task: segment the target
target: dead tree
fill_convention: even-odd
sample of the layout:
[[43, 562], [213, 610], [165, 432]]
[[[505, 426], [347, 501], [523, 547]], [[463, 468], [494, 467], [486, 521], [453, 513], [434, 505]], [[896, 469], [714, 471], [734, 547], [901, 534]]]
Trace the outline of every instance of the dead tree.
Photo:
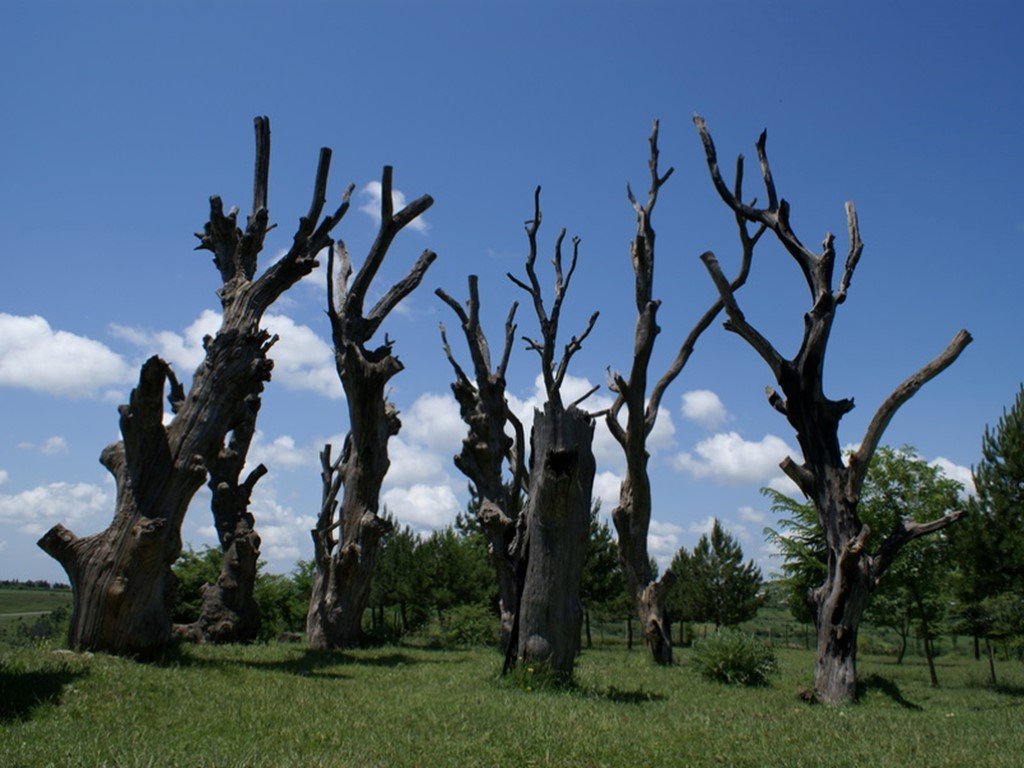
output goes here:
[[241, 481], [241, 475], [255, 430], [260, 398], [251, 394], [241, 412], [239, 420], [218, 451], [207, 459], [211, 505], [215, 527], [223, 555], [221, 569], [216, 582], [201, 587], [202, 603], [199, 619], [189, 625], [175, 625], [174, 632], [188, 640], [201, 643], [223, 643], [250, 642], [256, 638], [261, 624], [260, 612], [254, 595], [261, 540], [255, 529], [255, 520], [248, 508], [256, 482], [268, 471], [262, 463], [258, 465]]
[[[647, 202], [642, 206], [627, 185], [627, 196], [635, 211], [637, 228], [630, 250], [635, 279], [635, 301], [638, 315], [635, 323], [633, 360], [628, 381], [615, 371], [609, 371], [610, 387], [617, 397], [606, 416], [607, 427], [624, 451], [626, 472], [620, 487], [619, 504], [611, 513], [618, 535], [620, 559], [648, 647], [656, 664], [672, 664], [670, 628], [665, 613], [665, 598], [677, 575], [668, 570], [658, 581], [654, 579], [647, 543], [652, 507], [651, 489], [647, 468], [649, 456], [645, 442], [654, 427], [665, 390], [679, 375], [690, 358], [698, 340], [722, 309], [722, 300], [716, 301], [702, 316], [686, 338], [671, 365], [647, 396], [649, 365], [659, 328], [656, 317], [661, 301], [653, 298], [655, 239], [652, 217], [660, 189], [673, 173], [672, 167], [661, 176], [658, 167], [658, 124], [656, 120], [650, 138], [649, 166], [651, 181]], [[742, 248], [741, 268], [731, 287], [735, 291], [746, 281], [754, 246], [764, 230], [763, 225], [751, 236], [745, 222], [739, 220], [739, 231]], [[737, 166], [736, 195], [741, 196], [742, 166]], [[618, 417], [624, 406], [626, 410], [626, 426], [622, 426]]]
[[897, 387], [876, 411], [858, 448], [844, 461], [837, 434], [840, 419], [854, 407], [853, 399], [832, 400], [824, 394], [822, 381], [827, 343], [837, 309], [845, 301], [863, 246], [853, 203], [845, 204], [850, 245], [838, 289], [831, 286], [836, 255], [833, 234], [826, 234], [820, 253], [805, 247], [791, 228], [789, 204], [778, 196], [766, 154], [764, 132], [756, 143], [767, 199], [767, 208], [746, 204], [724, 184], [719, 171], [714, 144], [702, 118], [694, 118], [702, 140], [711, 177], [718, 194], [739, 219], [769, 228], [790, 256], [796, 261], [810, 292], [811, 308], [804, 316], [803, 340], [794, 358], [786, 360], [764, 336], [747, 322], [711, 251], [701, 256], [724, 302], [728, 318], [725, 327], [741, 337], [766, 361], [783, 393], [767, 387], [768, 403], [785, 417], [796, 432], [804, 463], [787, 458], [780, 465], [785, 473], [815, 505], [825, 534], [828, 551], [828, 573], [825, 582], [808, 594], [808, 602], [817, 627], [817, 657], [814, 680], [815, 696], [822, 702], [838, 704], [854, 700], [856, 693], [856, 656], [858, 627], [870, 595], [903, 546], [913, 539], [945, 528], [963, 516], [962, 510], [927, 523], [900, 521], [881, 538], [858, 518], [859, 495], [871, 460], [883, 433], [898, 408], [928, 382], [956, 360], [972, 338], [964, 329], [958, 332], [943, 352]]
[[[323, 501], [316, 528], [312, 530], [315, 572], [305, 634], [311, 647], [318, 649], [352, 647], [362, 641], [361, 618], [369, 599], [372, 575], [379, 539], [391, 529], [391, 522], [378, 515], [380, 489], [389, 464], [387, 440], [399, 431], [401, 423], [394, 405], [386, 400], [385, 388], [390, 379], [405, 367], [392, 352], [393, 342], [385, 335], [384, 344], [371, 350], [366, 346], [390, 312], [418, 286], [437, 254], [425, 249], [406, 277], [390, 288], [364, 316], [364, 303], [369, 288], [395, 236], [434, 203], [426, 194], [395, 213], [392, 198], [392, 167], [386, 166], [382, 174], [381, 221], [378, 233], [361, 268], [349, 285], [353, 270], [346, 249], [341, 243], [329, 253], [327, 275], [328, 308], [337, 370], [346, 395], [350, 426], [340, 458], [332, 462], [330, 444], [322, 452]], [[335, 258], [340, 262], [335, 275]]]
[[[330, 233], [348, 209], [351, 188], [336, 211], [322, 218], [331, 152], [321, 149], [312, 204], [300, 222], [288, 253], [257, 277], [257, 259], [270, 226], [267, 205], [270, 141], [269, 120], [256, 118], [256, 162], [253, 205], [244, 231], [237, 226], [237, 208], [225, 214], [219, 196], [210, 198], [210, 215], [196, 249], [210, 250], [223, 282], [218, 292], [223, 311], [222, 326], [215, 337], [203, 340], [206, 353], [187, 394], [165, 361], [153, 356], [141, 368], [139, 382], [126, 405], [119, 406], [122, 440], [104, 448], [100, 460], [115, 478], [117, 504], [114, 518], [107, 530], [80, 539], [59, 524], [41, 538], [39, 545], [65, 567], [74, 590], [69, 642], [74, 647], [118, 653], [148, 654], [163, 648], [171, 637], [170, 602], [175, 587], [170, 567], [181, 551], [180, 529], [190, 501], [206, 477], [206, 467], [223, 446], [226, 434], [242, 422], [242, 412], [270, 379], [272, 363], [266, 355], [273, 341], [260, 326], [263, 314], [283, 292], [316, 267], [316, 254], [330, 243]], [[164, 426], [163, 395], [168, 385], [173, 420]]]
[[[454, 457], [455, 466], [472, 482], [480, 502], [475, 516], [487, 543], [489, 557], [496, 573], [500, 603], [502, 648], [508, 650], [518, 599], [515, 562], [510, 550], [517, 530], [521, 494], [526, 478], [524, 429], [507, 405], [505, 376], [516, 329], [514, 317], [519, 303], [513, 303], [505, 324], [505, 344], [499, 364], [493, 371], [488, 343], [479, 321], [478, 276], [469, 275], [469, 299], [465, 308], [439, 287], [435, 292], [458, 316], [470, 352], [475, 380], [471, 380], [455, 359], [442, 324], [441, 334], [444, 351], [457, 377], [451, 387], [460, 408], [460, 416], [469, 428], [460, 452]], [[503, 473], [506, 460], [510, 463], [512, 482], [504, 482]], [[517, 438], [510, 438], [504, 430], [509, 422]]]
[[537, 232], [541, 222], [540, 187], [535, 191], [533, 219], [525, 223], [530, 247], [525, 266], [528, 284], [509, 273], [507, 277], [531, 296], [541, 330], [541, 342], [524, 336], [528, 348], [539, 353], [547, 398], [542, 410], [535, 410], [532, 430], [528, 497], [521, 540], [516, 543], [515, 553], [522, 559], [522, 583], [514, 631], [516, 646], [510, 645], [505, 659], [515, 658], [522, 663], [544, 666], [560, 677], [569, 676], [579, 649], [582, 614], [579, 592], [589, 527], [591, 497], [596, 465], [592, 450], [595, 417], [577, 406], [597, 388], [565, 407], [560, 390], [570, 361], [594, 327], [599, 314], [595, 311], [583, 332], [569, 341], [560, 360], [555, 363], [555, 347], [562, 304], [577, 264], [579, 237], [572, 240], [573, 253], [568, 272], [563, 274], [562, 246], [566, 233], [563, 228], [556, 240], [554, 256], [555, 284], [550, 314], [545, 309], [541, 289], [534, 267], [537, 254]]

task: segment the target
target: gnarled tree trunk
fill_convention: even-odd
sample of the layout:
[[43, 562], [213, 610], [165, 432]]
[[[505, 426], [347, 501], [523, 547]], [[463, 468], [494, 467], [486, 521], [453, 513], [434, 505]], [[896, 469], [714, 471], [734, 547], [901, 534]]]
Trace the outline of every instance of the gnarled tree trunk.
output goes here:
[[250, 396], [240, 421], [232, 430], [225, 445], [207, 461], [213, 518], [222, 551], [221, 569], [216, 582], [201, 587], [202, 603], [198, 620], [188, 625], [176, 625], [173, 631], [186, 639], [201, 643], [225, 643], [250, 642], [257, 637], [261, 624], [260, 612], [254, 596], [261, 540], [255, 529], [255, 521], [248, 508], [255, 483], [268, 471], [262, 463], [250, 472], [244, 481], [240, 479], [255, 430], [256, 418], [260, 404], [258, 397]]
[[[331, 322], [336, 365], [345, 392], [349, 418], [349, 430], [340, 458], [332, 464], [329, 444], [321, 455], [324, 494], [317, 526], [313, 531], [315, 572], [306, 628], [308, 644], [319, 649], [351, 647], [362, 642], [362, 617], [369, 600], [373, 569], [379, 540], [393, 525], [378, 514], [380, 489], [389, 465], [387, 442], [402, 426], [393, 404], [386, 400], [386, 383], [404, 367], [392, 351], [392, 342], [385, 337], [385, 344], [370, 350], [365, 346], [394, 307], [418, 286], [436, 254], [426, 249], [405, 278], [392, 286], [364, 317], [365, 295], [397, 232], [429, 208], [433, 199], [424, 195], [394, 214], [392, 199], [392, 168], [385, 167], [382, 179], [380, 230], [362, 267], [349, 286], [352, 269], [345, 247], [330, 250], [327, 269], [328, 313]], [[337, 277], [334, 272], [336, 254], [340, 261]]]
[[561, 678], [569, 677], [579, 650], [582, 609], [579, 595], [589, 529], [591, 497], [595, 466], [591, 445], [594, 432], [593, 417], [576, 406], [592, 392], [565, 408], [560, 391], [570, 360], [593, 328], [599, 314], [594, 312], [581, 336], [571, 338], [560, 361], [555, 364], [554, 352], [562, 303], [577, 264], [579, 239], [574, 237], [572, 259], [568, 272], [563, 275], [562, 245], [566, 232], [562, 229], [556, 241], [554, 258], [555, 290], [550, 314], [546, 311], [534, 266], [537, 253], [536, 235], [541, 221], [539, 186], [534, 197], [535, 216], [526, 226], [530, 247], [526, 262], [528, 284], [509, 274], [509, 278], [531, 296], [542, 334], [542, 342], [526, 339], [528, 346], [539, 354], [547, 398], [542, 411], [535, 411], [531, 439], [529, 495], [519, 539], [512, 546], [520, 562], [517, 570], [522, 580], [513, 634], [517, 643], [506, 651], [506, 670], [513, 660], [547, 668]]
[[[647, 203], [641, 206], [628, 186], [627, 193], [636, 214], [637, 230], [631, 245], [631, 260], [635, 275], [635, 301], [637, 312], [634, 335], [634, 354], [628, 381], [615, 371], [610, 373], [611, 387], [617, 396], [605, 419], [609, 429], [624, 451], [627, 471], [620, 487], [619, 503], [611, 515], [618, 534], [620, 558], [645, 640], [655, 662], [664, 665], [672, 664], [672, 645], [665, 605], [668, 592], [678, 575], [668, 570], [659, 581], [654, 579], [647, 543], [652, 507], [646, 439], [654, 427], [665, 390], [679, 375], [691, 356], [697, 341], [722, 309], [721, 299], [714, 303], [699, 320], [683, 343], [674, 361], [647, 397], [648, 369], [659, 327], [655, 319], [661, 302], [653, 298], [655, 239], [652, 217], [660, 189], [673, 173], [672, 167], [662, 176], [658, 169], [658, 124], [656, 120], [650, 139], [649, 165], [651, 182]], [[739, 275], [732, 284], [734, 291], [744, 283], [749, 270], [753, 247], [763, 230], [749, 238], [745, 227], [740, 225], [743, 258]], [[628, 414], [625, 429], [619, 422], [618, 415], [624, 405]]]
[[767, 387], [768, 403], [786, 418], [795, 431], [804, 459], [802, 465], [787, 457], [780, 467], [815, 505], [824, 531], [828, 554], [827, 580], [808, 596], [817, 629], [818, 648], [814, 685], [816, 698], [828, 704], [843, 704], [856, 697], [856, 644], [858, 628], [871, 592], [904, 545], [918, 537], [947, 527], [965, 514], [962, 510], [924, 524], [902, 519], [871, 551], [872, 531], [858, 518], [857, 507], [868, 466], [893, 415], [921, 387], [954, 362], [972, 338], [962, 329], [943, 352], [896, 388], [875, 413], [858, 448], [844, 461], [838, 439], [838, 423], [854, 406], [852, 399], [832, 400], [823, 394], [823, 374], [828, 340], [837, 309], [844, 302], [863, 248], [853, 203], [846, 203], [849, 249], [839, 287], [833, 291], [832, 282], [836, 256], [833, 235], [826, 235], [820, 254], [808, 249], [790, 228], [789, 203], [778, 197], [765, 150], [765, 133], [756, 143], [768, 204], [763, 210], [743, 203], [738, 188], [732, 193], [720, 176], [715, 148], [702, 117], [695, 117], [714, 186], [740, 222], [751, 222], [770, 229], [799, 267], [810, 291], [812, 307], [804, 316], [804, 335], [796, 357], [786, 360], [764, 336], [747, 322], [712, 252], [701, 256], [720, 294], [729, 318], [724, 327], [742, 337], [767, 363], [783, 394]]
[[591, 497], [596, 465], [592, 451], [594, 424], [590, 415], [574, 407], [563, 411], [549, 401], [542, 411], [535, 411], [531, 439], [530, 490], [526, 513], [527, 556], [525, 578], [521, 595], [518, 638], [519, 656], [524, 663], [545, 665], [560, 675], [570, 675], [579, 650], [582, 610], [579, 594], [589, 528]]
[[[65, 567], [74, 589], [69, 642], [72, 646], [115, 653], [148, 654], [164, 648], [171, 636], [170, 604], [175, 585], [171, 567], [181, 550], [180, 529], [190, 501], [206, 476], [206, 465], [222, 447], [226, 433], [238, 422], [249, 398], [259, 396], [273, 366], [266, 353], [273, 342], [259, 326], [265, 310], [288, 288], [316, 267], [316, 255], [329, 241], [329, 233], [348, 209], [348, 194], [337, 211], [321, 220], [331, 151], [321, 150], [312, 206], [300, 223], [291, 247], [285, 256], [256, 278], [257, 258], [268, 230], [267, 193], [270, 141], [269, 120], [256, 118], [257, 149], [253, 207], [244, 232], [236, 224], [237, 208], [225, 215], [220, 198], [210, 198], [210, 218], [199, 238], [201, 248], [212, 252], [223, 282], [219, 292], [223, 310], [222, 326], [216, 336], [205, 340], [206, 357], [196, 372], [187, 397], [167, 363], [154, 356], [143, 365], [128, 404], [119, 407], [122, 440], [105, 448], [100, 461], [114, 475], [118, 503], [111, 526], [97, 534], [80, 539], [59, 524], [45, 534], [38, 544]], [[174, 419], [164, 427], [162, 399], [167, 382]]]
[[[523, 427], [508, 407], [505, 392], [505, 375], [516, 328], [513, 322], [518, 303], [513, 303], [505, 325], [505, 346], [498, 367], [492, 371], [489, 347], [479, 321], [479, 297], [477, 275], [469, 275], [468, 311], [440, 288], [434, 292], [456, 312], [465, 335], [473, 364], [475, 381], [471, 381], [454, 357], [442, 323], [441, 330], [443, 349], [457, 376], [451, 387], [460, 408], [460, 415], [470, 429], [454, 462], [457, 467], [473, 484], [480, 502], [476, 517], [487, 544], [489, 558], [495, 570], [498, 588], [501, 626], [501, 647], [505, 652], [509, 648], [519, 598], [515, 559], [511, 551], [519, 520], [519, 501], [526, 475]], [[502, 478], [506, 458], [510, 464], [512, 478], [511, 487]], [[505, 433], [505, 423], [511, 423], [516, 436], [515, 441]]]

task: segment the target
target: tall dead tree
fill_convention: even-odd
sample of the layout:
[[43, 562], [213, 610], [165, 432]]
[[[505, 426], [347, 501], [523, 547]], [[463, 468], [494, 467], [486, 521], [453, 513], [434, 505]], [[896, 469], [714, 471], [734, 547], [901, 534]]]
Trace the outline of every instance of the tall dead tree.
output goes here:
[[[563, 228], [556, 239], [554, 255], [555, 285], [550, 314], [545, 309], [540, 285], [535, 270], [538, 230], [541, 222], [540, 187], [535, 190], [533, 219], [525, 223], [530, 248], [525, 267], [529, 283], [524, 282], [509, 273], [507, 277], [531, 296], [540, 327], [541, 341], [524, 337], [528, 348], [538, 352], [547, 398], [542, 410], [535, 410], [532, 430], [528, 497], [521, 540], [516, 549], [524, 564], [515, 629], [515, 658], [520, 662], [544, 666], [560, 676], [570, 676], [579, 647], [582, 616], [579, 591], [586, 549], [593, 481], [596, 467], [592, 449], [594, 417], [577, 406], [597, 388], [565, 407], [560, 390], [570, 361], [594, 327], [599, 314], [595, 311], [583, 332], [569, 341], [560, 360], [555, 363], [555, 348], [562, 304], [577, 264], [579, 238], [572, 238], [572, 259], [567, 273], [563, 273], [562, 247], [566, 232]], [[512, 659], [513, 649], [511, 643], [505, 658]]]
[[[380, 228], [364, 263], [354, 279], [348, 253], [342, 243], [329, 251], [327, 275], [328, 313], [331, 324], [336, 366], [346, 397], [350, 426], [340, 457], [332, 462], [330, 444], [321, 453], [323, 498], [316, 528], [312, 531], [315, 569], [306, 633], [310, 646], [318, 649], [350, 647], [362, 641], [361, 619], [370, 595], [372, 574], [379, 540], [393, 525], [378, 514], [380, 489], [389, 465], [387, 442], [402, 426], [395, 406], [386, 399], [385, 388], [390, 379], [405, 367], [392, 352], [393, 343], [386, 335], [383, 345], [371, 349], [366, 346], [390, 312], [418, 286], [437, 254], [425, 249], [406, 277], [393, 285], [364, 316], [365, 296], [396, 235], [431, 206], [434, 200], [426, 194], [395, 213], [392, 198], [392, 167], [385, 166], [382, 177]], [[335, 258], [340, 262], [335, 276]]]
[[[514, 317], [519, 303], [513, 303], [506, 320], [504, 349], [498, 366], [493, 369], [487, 339], [480, 325], [478, 276], [469, 275], [469, 298], [465, 308], [439, 287], [435, 292], [457, 315], [466, 339], [473, 365], [474, 380], [470, 379], [454, 357], [442, 323], [441, 330], [443, 348], [457, 378], [450, 386], [460, 408], [460, 416], [469, 428], [460, 452], [454, 459], [456, 467], [474, 484], [479, 501], [476, 518], [486, 540], [489, 558], [496, 572], [500, 603], [502, 648], [507, 650], [511, 638], [518, 597], [515, 561], [510, 550], [517, 530], [520, 500], [526, 474], [523, 426], [507, 406], [505, 377], [516, 329]], [[506, 459], [510, 465], [512, 483], [504, 482], [504, 468]], [[510, 423], [516, 436], [515, 440], [506, 434], [505, 427]]]
[[[118, 653], [149, 654], [164, 647], [171, 636], [170, 604], [175, 582], [170, 567], [181, 550], [180, 529], [190, 501], [206, 477], [206, 467], [223, 447], [227, 433], [244, 422], [245, 411], [270, 378], [272, 365], [266, 354], [273, 341], [260, 326], [263, 314], [283, 292], [316, 267], [316, 254], [330, 243], [330, 232], [349, 208], [349, 189], [337, 211], [322, 218], [331, 152], [321, 149], [310, 212], [302, 217], [288, 253], [257, 277], [257, 259], [270, 226], [267, 206], [270, 142], [269, 119], [256, 118], [256, 160], [253, 205], [244, 231], [237, 226], [237, 208], [225, 214], [219, 196], [210, 198], [210, 217], [199, 237], [199, 249], [211, 251], [223, 283], [218, 291], [224, 316], [217, 336], [204, 338], [205, 355], [187, 395], [167, 363], [155, 355], [144, 363], [128, 404], [119, 407], [122, 440], [105, 447], [99, 459], [115, 478], [117, 505], [113, 521], [106, 530], [81, 539], [59, 524], [41, 538], [39, 545], [65, 567], [74, 590], [69, 643], [74, 647]], [[174, 418], [165, 427], [163, 399], [167, 387]]]
[[898, 408], [955, 360], [972, 339], [964, 329], [958, 332], [944, 351], [897, 387], [883, 402], [871, 420], [858, 448], [844, 461], [837, 434], [840, 419], [854, 407], [853, 399], [831, 400], [824, 394], [822, 382], [826, 349], [836, 310], [845, 301], [863, 246], [853, 203], [845, 204], [850, 245], [839, 285], [834, 291], [832, 281], [836, 255], [833, 234], [826, 234], [820, 253], [805, 247], [791, 228], [789, 204], [778, 196], [766, 154], [764, 132], [756, 143], [768, 204], [765, 209], [748, 205], [728, 189], [720, 176], [714, 144], [702, 118], [695, 117], [715, 190], [739, 219], [769, 228], [797, 264], [810, 291], [811, 309], [805, 314], [803, 339], [794, 359], [785, 359], [767, 339], [747, 322], [711, 251], [701, 256], [723, 300], [728, 317], [725, 327], [740, 336], [761, 356], [771, 370], [783, 394], [768, 386], [768, 402], [793, 426], [804, 457], [801, 464], [788, 457], [781, 464], [782, 470], [816, 506], [825, 533], [828, 550], [828, 572], [824, 583], [809, 593], [808, 601], [817, 626], [817, 656], [814, 679], [815, 696], [822, 702], [838, 704], [854, 700], [856, 693], [856, 656], [858, 627], [870, 595], [903, 546], [915, 538], [943, 529], [964, 515], [961, 510], [924, 524], [903, 519], [881, 538], [858, 518], [858, 500], [872, 457], [885, 430]]
[[[635, 301], [638, 315], [635, 323], [633, 360], [628, 381], [615, 371], [609, 371], [610, 387], [617, 396], [606, 417], [608, 428], [623, 450], [626, 462], [626, 472], [620, 487], [619, 504], [611, 513], [618, 534], [620, 559], [648, 647], [655, 662], [666, 665], [672, 663], [672, 644], [665, 609], [667, 591], [677, 577], [670, 569], [658, 580], [654, 579], [647, 543], [652, 507], [651, 489], [647, 468], [649, 456], [645, 443], [655, 424], [664, 392], [679, 375], [688, 361], [699, 338], [722, 309], [722, 300], [716, 301], [702, 316], [686, 338], [671, 365], [647, 396], [649, 365], [659, 327], [656, 318], [661, 302], [653, 298], [655, 239], [652, 218], [660, 189], [673, 173], [672, 167], [662, 176], [659, 171], [658, 124], [656, 120], [650, 138], [649, 166], [651, 181], [647, 202], [641, 206], [628, 185], [627, 196], [635, 211], [637, 228], [630, 250], [635, 279]], [[731, 287], [735, 291], [746, 281], [754, 246], [764, 230], [763, 225], [751, 236], [745, 222], [739, 220], [739, 231], [742, 248], [741, 268]], [[741, 198], [743, 170], [742, 161], [737, 168], [735, 194]], [[618, 418], [623, 406], [627, 415], [624, 428]]]
[[202, 602], [199, 618], [191, 624], [174, 626], [175, 633], [190, 641], [204, 643], [224, 643], [249, 642], [256, 638], [262, 622], [254, 594], [261, 543], [249, 505], [254, 487], [268, 469], [262, 464], [257, 465], [242, 481], [241, 477], [255, 430], [260, 398], [255, 394], [248, 397], [236, 424], [219, 449], [206, 460], [214, 523], [222, 553], [221, 569], [215, 582], [206, 584], [201, 588]]

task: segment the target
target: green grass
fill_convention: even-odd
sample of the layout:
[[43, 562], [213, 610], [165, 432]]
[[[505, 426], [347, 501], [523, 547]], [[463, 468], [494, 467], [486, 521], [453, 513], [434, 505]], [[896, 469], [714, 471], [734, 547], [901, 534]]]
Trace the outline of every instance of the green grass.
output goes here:
[[13, 634], [19, 624], [31, 624], [41, 614], [50, 612], [59, 608], [71, 608], [72, 594], [70, 590], [23, 589], [9, 588], [0, 588], [0, 638]]
[[146, 664], [100, 655], [67, 654], [44, 649], [0, 650], [0, 755], [4, 766], [438, 766], [867, 766], [1017, 766], [1024, 751], [1024, 667], [1017, 662], [1000, 664], [1001, 689], [986, 688], [984, 664], [961, 658], [940, 659], [941, 689], [928, 688], [926, 667], [916, 658], [899, 667], [885, 657], [863, 657], [860, 667], [866, 690], [860, 704], [840, 709], [804, 704], [798, 694], [809, 682], [812, 654], [801, 650], [780, 650], [781, 674], [766, 688], [745, 689], [705, 681], [690, 667], [688, 651], [679, 651], [680, 665], [665, 670], [652, 667], [644, 653], [594, 649], [580, 657], [575, 685], [566, 690], [534, 689], [497, 679], [500, 657], [493, 650], [439, 651], [397, 646], [347, 653], [309, 652], [298, 645], [190, 647], [162, 663]]

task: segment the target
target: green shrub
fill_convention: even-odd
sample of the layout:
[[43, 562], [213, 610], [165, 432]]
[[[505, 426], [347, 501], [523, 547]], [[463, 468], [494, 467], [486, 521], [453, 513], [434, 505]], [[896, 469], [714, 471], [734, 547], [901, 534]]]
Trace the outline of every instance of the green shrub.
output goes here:
[[480, 604], [468, 604], [455, 607], [444, 612], [441, 634], [445, 644], [452, 646], [495, 646], [498, 642], [498, 620], [487, 606]]
[[755, 637], [735, 630], [724, 629], [716, 632], [704, 639], [693, 642], [692, 665], [707, 679], [733, 684], [753, 686], [767, 684], [769, 677], [778, 671], [778, 662], [773, 648]]

